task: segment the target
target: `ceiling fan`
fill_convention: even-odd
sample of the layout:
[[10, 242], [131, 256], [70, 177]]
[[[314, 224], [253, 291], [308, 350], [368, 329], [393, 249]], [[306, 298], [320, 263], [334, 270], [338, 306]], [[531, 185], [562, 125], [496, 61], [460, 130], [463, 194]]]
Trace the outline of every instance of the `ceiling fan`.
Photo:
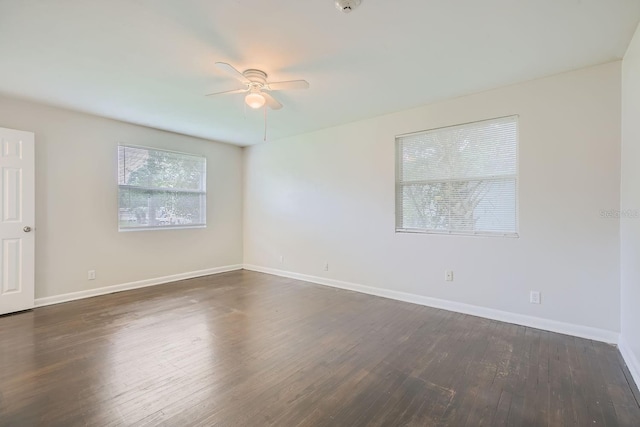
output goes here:
[[248, 106], [254, 109], [258, 109], [266, 105], [275, 110], [281, 109], [284, 106], [268, 92], [274, 91], [298, 89], [309, 89], [309, 83], [304, 80], [298, 80], [275, 82], [268, 82], [266, 73], [260, 70], [254, 69], [248, 69], [243, 72], [239, 71], [230, 64], [223, 62], [216, 62], [215, 64], [221, 71], [234, 78], [245, 86], [243, 88], [214, 93], [208, 94], [205, 96], [213, 96], [225, 94], [248, 93], [245, 97], [245, 101]]

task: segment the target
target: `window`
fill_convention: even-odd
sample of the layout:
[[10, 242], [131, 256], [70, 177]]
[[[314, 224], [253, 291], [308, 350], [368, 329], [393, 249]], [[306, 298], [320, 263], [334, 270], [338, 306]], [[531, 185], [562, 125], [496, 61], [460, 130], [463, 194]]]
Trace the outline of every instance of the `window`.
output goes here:
[[119, 145], [118, 150], [119, 218], [119, 231], [148, 229], [202, 227], [206, 226], [206, 157], [142, 147]]
[[517, 236], [517, 154], [518, 122], [516, 116], [459, 125], [396, 137], [396, 230], [402, 232], [415, 232]]

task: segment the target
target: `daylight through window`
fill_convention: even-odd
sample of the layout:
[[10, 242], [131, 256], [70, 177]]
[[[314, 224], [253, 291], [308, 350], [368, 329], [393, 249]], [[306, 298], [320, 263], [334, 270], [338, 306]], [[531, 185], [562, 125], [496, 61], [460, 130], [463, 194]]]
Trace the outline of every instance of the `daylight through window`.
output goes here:
[[201, 227], [206, 226], [206, 157], [136, 146], [118, 145], [119, 222], [119, 230]]
[[517, 236], [517, 175], [518, 123], [516, 116], [454, 126], [396, 137], [397, 174], [396, 179], [396, 230], [403, 232], [418, 232]]

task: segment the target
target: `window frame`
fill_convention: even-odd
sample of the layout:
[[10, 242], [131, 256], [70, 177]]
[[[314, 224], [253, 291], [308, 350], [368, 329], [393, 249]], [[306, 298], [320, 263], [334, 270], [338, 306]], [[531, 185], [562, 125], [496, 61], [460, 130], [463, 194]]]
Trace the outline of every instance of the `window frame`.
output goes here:
[[[395, 135], [395, 210], [395, 233], [411, 234], [448, 235], [474, 237], [497, 237], [520, 238], [520, 161], [520, 114], [509, 115], [444, 126], [418, 131]], [[514, 232], [483, 231], [443, 230], [415, 228], [402, 228], [403, 218], [403, 186], [407, 184], [402, 181], [403, 167], [401, 147], [401, 140], [409, 136], [418, 135], [449, 128], [454, 128], [486, 122], [502, 120], [511, 118], [515, 119], [516, 127], [515, 156], [515, 175], [509, 175], [515, 180], [515, 223]], [[473, 181], [474, 179], [462, 179], [449, 178], [438, 180], [424, 180], [434, 182], [460, 182]], [[489, 181], [498, 177], [489, 175], [485, 177], [478, 177], [474, 180], [482, 179]], [[499, 176], [502, 180], [505, 176]]]
[[[159, 230], [194, 229], [200, 229], [207, 228], [207, 157], [204, 155], [141, 145], [124, 143], [117, 143], [117, 155], [116, 180], [118, 188], [117, 196], [118, 198], [117, 205], [118, 213], [117, 211], [118, 232], [154, 231]], [[141, 186], [125, 184], [120, 184], [120, 147], [169, 153], [203, 159], [203, 174], [201, 177], [201, 190], [195, 190], [183, 189], [177, 190], [173, 188]], [[173, 224], [157, 226], [121, 227], [120, 222], [120, 191], [122, 188], [129, 189], [137, 189], [145, 191], [158, 192], [172, 192], [184, 194], [196, 194], [203, 196], [202, 217], [205, 223], [191, 224]]]

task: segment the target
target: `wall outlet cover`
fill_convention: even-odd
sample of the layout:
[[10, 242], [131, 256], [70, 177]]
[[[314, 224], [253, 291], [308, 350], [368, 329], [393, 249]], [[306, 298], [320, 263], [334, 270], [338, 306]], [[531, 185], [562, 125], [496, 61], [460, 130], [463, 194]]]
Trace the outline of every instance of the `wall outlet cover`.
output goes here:
[[530, 303], [533, 304], [540, 304], [541, 302], [541, 293], [538, 291], [531, 291], [530, 294]]

